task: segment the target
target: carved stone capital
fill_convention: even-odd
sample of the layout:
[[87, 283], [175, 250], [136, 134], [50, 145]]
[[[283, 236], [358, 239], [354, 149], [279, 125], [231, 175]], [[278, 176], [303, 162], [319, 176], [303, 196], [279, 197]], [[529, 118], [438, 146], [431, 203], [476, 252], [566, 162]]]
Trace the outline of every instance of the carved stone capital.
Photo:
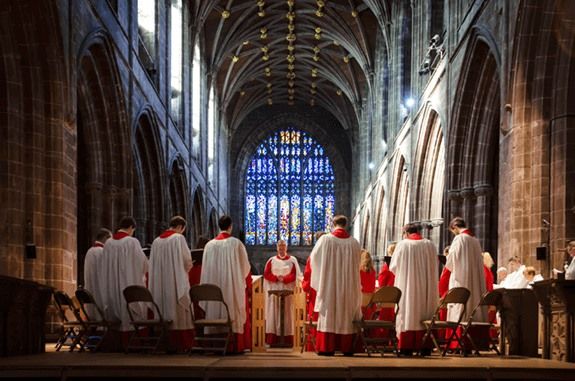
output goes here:
[[448, 190], [447, 192], [447, 196], [449, 201], [461, 201], [462, 199], [461, 192], [458, 190]]
[[482, 196], [490, 196], [493, 192], [493, 188], [491, 185], [487, 184], [483, 184], [474, 187], [474, 192], [475, 196], [479, 197]]

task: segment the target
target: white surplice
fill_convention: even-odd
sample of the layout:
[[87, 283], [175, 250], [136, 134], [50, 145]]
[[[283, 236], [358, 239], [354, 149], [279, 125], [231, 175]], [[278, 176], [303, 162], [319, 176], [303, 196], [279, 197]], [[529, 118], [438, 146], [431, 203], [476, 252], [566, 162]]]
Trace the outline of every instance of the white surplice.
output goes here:
[[153, 297], [165, 319], [174, 321], [169, 329], [176, 330], [192, 329], [193, 325], [191, 315], [191, 302], [189, 294], [190, 285], [188, 276], [188, 272], [192, 267], [192, 258], [185, 237], [181, 234], [176, 233], [165, 238], [157, 237], [152, 244], [150, 256], [149, 287]]
[[[478, 239], [468, 234], [460, 233], [454, 238], [450, 247], [445, 267], [451, 271], [449, 285], [449, 289], [457, 287], [464, 287], [470, 290], [470, 296], [466, 305], [466, 312], [462, 319], [466, 319], [479, 302], [482, 296], [486, 291], [486, 286], [485, 275], [483, 267], [483, 260], [482, 249]], [[460, 313], [461, 306], [457, 305], [448, 305], [447, 319], [450, 321], [456, 321]], [[488, 321], [487, 310], [485, 307], [476, 312], [474, 320], [479, 321]]]
[[331, 234], [325, 234], [316, 243], [310, 255], [311, 275], [311, 287], [317, 291], [314, 309], [318, 314], [318, 331], [339, 334], [354, 334], [356, 331], [353, 325], [353, 320], [361, 318], [361, 285], [359, 272], [361, 247], [356, 239], [352, 237], [344, 238], [339, 238]]
[[[268, 291], [273, 290], [294, 290], [297, 283], [302, 277], [300, 268], [296, 258], [292, 256], [288, 256], [285, 260], [274, 256], [267, 261], [266, 266], [270, 265], [272, 274], [276, 276], [288, 276], [294, 268], [296, 274], [294, 282], [286, 283], [278, 281], [276, 282], [269, 281], [264, 276], [264, 293], [266, 297], [265, 311], [266, 325], [265, 333], [271, 333], [279, 336], [281, 334], [280, 319], [280, 303], [279, 296], [269, 295]], [[289, 336], [294, 335], [294, 315], [293, 294], [284, 297], [284, 335]]]
[[[220, 287], [222, 291], [224, 300], [228, 306], [232, 321], [232, 329], [234, 333], [243, 334], [247, 316], [246, 309], [246, 278], [250, 271], [250, 266], [246, 249], [242, 242], [233, 236], [222, 240], [214, 239], [208, 242], [204, 249], [200, 282], [202, 284], [207, 283], [214, 284]], [[206, 313], [206, 319], [220, 319], [225, 317], [225, 306], [211, 302], [200, 302], [200, 306]]]
[[[102, 269], [103, 244], [97, 243], [102, 245], [102, 246], [92, 246], [86, 253], [84, 261], [84, 288], [92, 294], [97, 305], [103, 309], [102, 299], [103, 300], [102, 294], [104, 285], [100, 283], [101, 275], [103, 270]], [[99, 318], [93, 314], [96, 312], [94, 307], [90, 305], [87, 306], [87, 313], [92, 317]]]
[[395, 274], [394, 286], [400, 289], [402, 293], [399, 305], [399, 311], [396, 317], [396, 330], [397, 334], [408, 331], [418, 331], [426, 329], [420, 321], [431, 318], [438, 303], [438, 264], [437, 251], [432, 242], [427, 239], [404, 239], [397, 244], [388, 269]]
[[575, 257], [572, 257], [571, 261], [569, 265], [565, 271], [565, 279], [568, 280], [575, 280]]
[[[129, 236], [119, 239], [110, 238], [106, 241], [102, 258], [102, 275], [101, 284], [104, 285], [103, 302], [107, 318], [111, 320], [121, 320], [120, 331], [127, 331], [134, 329], [129, 323], [130, 319], [128, 313], [126, 303], [123, 294], [123, 290], [127, 287], [133, 285], [145, 286], [145, 275], [148, 270], [148, 260], [145, 255], [138, 240]], [[143, 308], [139, 313], [145, 317]]]

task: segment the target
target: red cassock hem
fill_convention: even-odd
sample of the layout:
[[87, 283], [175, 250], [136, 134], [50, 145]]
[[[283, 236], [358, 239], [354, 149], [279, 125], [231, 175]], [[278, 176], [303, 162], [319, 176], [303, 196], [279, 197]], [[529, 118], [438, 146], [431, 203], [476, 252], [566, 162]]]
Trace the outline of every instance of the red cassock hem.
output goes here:
[[[471, 337], [478, 350], [486, 350], [489, 348], [490, 338], [492, 334], [489, 326], [473, 326], [469, 329], [468, 333]], [[462, 329], [458, 327], [457, 331], [457, 335], [462, 338], [464, 349], [468, 350], [472, 350], [473, 346], [467, 337], [461, 337]], [[460, 346], [455, 336], [449, 346], [450, 349], [456, 349], [460, 347]], [[452, 329], [446, 329], [446, 334], [445, 338], [448, 339], [452, 333]]]
[[423, 348], [433, 348], [431, 339], [426, 340], [426, 345], [422, 347], [422, 341], [426, 331], [424, 330], [415, 330], [402, 332], [399, 335], [398, 350], [412, 350], [417, 351]]
[[187, 352], [192, 347], [194, 343], [195, 331], [192, 329], [185, 330], [169, 330], [169, 351], [175, 351], [181, 353]]
[[354, 353], [355, 351], [353, 345], [355, 334], [335, 334], [335, 333], [316, 331], [316, 350], [319, 352], [330, 352], [339, 351], [345, 353]]
[[[271, 333], [266, 333], [265, 343], [271, 346], [280, 344], [281, 342], [281, 337], [275, 334]], [[283, 344], [286, 345], [293, 346], [294, 339], [293, 335], [285, 335], [283, 339]]]

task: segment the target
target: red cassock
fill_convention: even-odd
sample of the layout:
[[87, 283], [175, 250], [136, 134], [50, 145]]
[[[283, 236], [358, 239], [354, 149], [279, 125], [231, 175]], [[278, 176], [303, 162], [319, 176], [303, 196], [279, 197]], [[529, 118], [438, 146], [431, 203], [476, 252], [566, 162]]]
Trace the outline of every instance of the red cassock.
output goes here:
[[[387, 263], [384, 263], [379, 273], [378, 278], [378, 282], [380, 287], [389, 287], [394, 286], [395, 276], [390, 270], [389, 272], [389, 267]], [[395, 312], [393, 307], [382, 307], [379, 313], [378, 319], [381, 320], [392, 321], [394, 318]], [[376, 335], [384, 337], [388, 336], [388, 329], [381, 329], [381, 331]]]
[[361, 290], [363, 299], [362, 308], [361, 307], [362, 314], [365, 319], [370, 319], [374, 311], [375, 313], [375, 308], [367, 309], [367, 300], [375, 291], [375, 285], [376, 275], [375, 270], [372, 269], [369, 271], [360, 270]]
[[[306, 320], [317, 321], [318, 313], [314, 312], [314, 308], [316, 296], [316, 291], [311, 286], [311, 273], [310, 258], [308, 257], [305, 268], [303, 276], [302, 285], [302, 289], [306, 294]], [[314, 351], [311, 338], [312, 336], [315, 341], [316, 329], [311, 327], [309, 334], [310, 338], [306, 344], [305, 351]]]

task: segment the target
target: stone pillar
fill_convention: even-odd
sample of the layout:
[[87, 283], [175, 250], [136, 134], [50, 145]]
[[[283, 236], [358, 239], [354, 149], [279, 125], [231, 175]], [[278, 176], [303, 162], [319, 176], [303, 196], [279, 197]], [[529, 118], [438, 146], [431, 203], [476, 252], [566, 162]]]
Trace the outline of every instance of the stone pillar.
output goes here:
[[475, 208], [476, 200], [475, 193], [473, 188], [465, 188], [461, 190], [461, 195], [463, 199], [463, 207], [462, 216], [469, 227], [475, 230], [476, 229], [475, 216]]
[[491, 185], [487, 184], [482, 184], [474, 187], [474, 195], [476, 200], [475, 204], [474, 223], [472, 227], [476, 235], [480, 241], [483, 248], [488, 247], [488, 241], [490, 238], [490, 231], [491, 203], [493, 190]]

